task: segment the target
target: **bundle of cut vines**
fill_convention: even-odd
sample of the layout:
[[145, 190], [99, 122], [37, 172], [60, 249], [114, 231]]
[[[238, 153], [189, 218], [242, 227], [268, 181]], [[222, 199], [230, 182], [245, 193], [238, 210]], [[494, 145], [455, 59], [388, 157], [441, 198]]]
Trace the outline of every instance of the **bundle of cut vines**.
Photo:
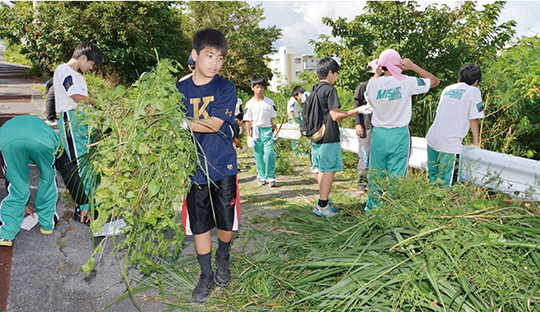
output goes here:
[[[178, 253], [183, 236], [180, 223], [177, 218], [183, 195], [186, 191], [197, 160], [196, 149], [192, 135], [187, 131], [178, 130], [181, 120], [185, 118], [182, 96], [175, 87], [176, 66], [170, 61], [162, 59], [151, 73], [143, 77], [128, 88], [121, 86], [111, 88], [105, 85], [101, 81], [90, 78], [89, 88], [97, 100], [97, 104], [90, 108], [84, 108], [88, 125], [92, 135], [97, 137], [85, 159], [85, 164], [91, 167], [96, 189], [90, 202], [99, 210], [99, 218], [90, 224], [94, 232], [101, 230], [104, 224], [111, 219], [123, 218], [127, 225], [124, 231], [123, 240], [116, 245], [115, 250], [127, 248], [128, 263], [138, 263], [142, 269], [150, 271], [156, 258], [162, 259]], [[181, 236], [170, 240], [170, 232]], [[92, 258], [85, 269], [91, 269], [93, 264]], [[96, 250], [96, 255], [101, 249], [101, 245]]]

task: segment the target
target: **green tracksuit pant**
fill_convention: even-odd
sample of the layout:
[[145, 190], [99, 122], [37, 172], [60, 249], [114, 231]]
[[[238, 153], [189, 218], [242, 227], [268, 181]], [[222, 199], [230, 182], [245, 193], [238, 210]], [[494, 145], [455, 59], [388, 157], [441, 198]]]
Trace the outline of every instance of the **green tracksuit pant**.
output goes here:
[[271, 127], [264, 127], [259, 129], [259, 138], [255, 140], [254, 155], [256, 162], [257, 171], [259, 180], [264, 179], [275, 179], [276, 157], [276, 153], [274, 149], [274, 145], [273, 134]]
[[428, 145], [427, 149], [428, 153], [428, 173], [430, 182], [435, 184], [441, 187], [449, 187], [455, 182], [459, 181], [459, 154], [453, 154], [435, 151]]
[[5, 177], [8, 183], [8, 194], [0, 204], [0, 219], [2, 223], [0, 227], [0, 238], [9, 240], [13, 240], [18, 233], [25, 214], [25, 208], [30, 196], [30, 178], [29, 163], [35, 163], [40, 173], [40, 177], [35, 199], [35, 207], [39, 222], [43, 230], [49, 231], [53, 229], [58, 195], [56, 181], [56, 172], [54, 167], [55, 159], [55, 153], [60, 143], [58, 135], [48, 126], [36, 116], [25, 115], [16, 117], [8, 121], [0, 129], [0, 150], [3, 156]]
[[[374, 127], [372, 131], [372, 141], [369, 162], [369, 184], [368, 199], [365, 210], [368, 211], [378, 207], [382, 193], [381, 187], [379, 181], [388, 178], [392, 178], [400, 176], [405, 176], [409, 157], [410, 145], [410, 134], [408, 126], [396, 128], [390, 128]], [[384, 190], [389, 192], [392, 190]]]
[[[291, 144], [294, 156], [298, 155], [300, 152], [298, 147], [298, 140], [291, 140]], [[289, 117], [289, 124], [293, 124], [296, 122], [298, 124], [299, 124], [301, 120], [298, 116], [298, 118], [295, 118], [295, 121], [294, 123], [292, 117]]]
[[[70, 189], [70, 193], [74, 196], [74, 194], [78, 194], [78, 198], [74, 198], [77, 203], [80, 210], [87, 210], [89, 206], [87, 199], [92, 192], [92, 174], [88, 171], [88, 167], [83, 164], [81, 156], [88, 152], [88, 146], [91, 142], [88, 133], [88, 126], [84, 122], [84, 115], [81, 111], [73, 110], [66, 112], [62, 112], [58, 124], [61, 141], [64, 149], [72, 166], [70, 176], [77, 175], [81, 179], [76, 179], [78, 185], [73, 186], [74, 190]], [[81, 201], [80, 198], [85, 198], [86, 200]], [[81, 194], [83, 190], [85, 194]]]

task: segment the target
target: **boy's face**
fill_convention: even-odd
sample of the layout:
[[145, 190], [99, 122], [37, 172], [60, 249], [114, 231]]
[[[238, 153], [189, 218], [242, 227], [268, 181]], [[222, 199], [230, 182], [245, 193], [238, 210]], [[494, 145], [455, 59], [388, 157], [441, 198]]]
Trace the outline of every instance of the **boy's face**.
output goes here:
[[298, 93], [294, 98], [298, 101], [300, 101], [303, 95], [303, 93]]
[[78, 57], [82, 59], [80, 59], [80, 65], [79, 69], [84, 73], [93, 69], [94, 64], [95, 65], [94, 61], [90, 61], [85, 55], [81, 55], [83, 56]]
[[334, 84], [337, 79], [338, 75], [338, 72], [329, 71], [327, 75], [327, 80], [329, 84]]
[[265, 87], [263, 85], [259, 84], [256, 85], [251, 87], [251, 89], [254, 93], [254, 95], [258, 97], [262, 97], [263, 93], [265, 89]]
[[204, 47], [198, 55], [195, 49], [192, 50], [192, 57], [195, 62], [195, 72], [207, 78], [212, 79], [219, 71], [223, 65], [224, 57], [223, 53], [217, 49], [212, 47]]

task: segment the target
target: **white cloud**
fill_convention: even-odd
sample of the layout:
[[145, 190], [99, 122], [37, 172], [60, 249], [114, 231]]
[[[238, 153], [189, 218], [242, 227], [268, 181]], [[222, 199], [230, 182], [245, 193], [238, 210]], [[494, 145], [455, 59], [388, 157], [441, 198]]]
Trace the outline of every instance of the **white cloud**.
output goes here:
[[[324, 25], [322, 21], [322, 17], [329, 17], [335, 19], [342, 17], [352, 20], [356, 15], [361, 14], [366, 1], [262, 1], [266, 19], [260, 25], [264, 27], [275, 25], [282, 30], [283, 37], [274, 44], [275, 48], [284, 45], [293, 45], [298, 53], [313, 53], [313, 46], [309, 45], [309, 39], [316, 40], [320, 34], [330, 35], [331, 31], [330, 27]], [[262, 2], [249, 2], [253, 4]]]
[[517, 23], [516, 31], [517, 37], [540, 35], [540, 1], [536, 0], [537, 1], [511, 1], [507, 3], [505, 9], [501, 13], [500, 18], [500, 22], [505, 22], [511, 20], [515, 20]]
[[293, 6], [293, 10], [302, 16], [303, 20], [312, 31], [319, 33], [330, 34], [331, 29], [323, 24], [322, 19], [324, 17], [329, 17], [335, 20], [341, 17], [350, 20], [354, 19], [355, 16], [361, 14], [365, 5], [365, 1], [328, 1], [314, 2], [296, 1]]

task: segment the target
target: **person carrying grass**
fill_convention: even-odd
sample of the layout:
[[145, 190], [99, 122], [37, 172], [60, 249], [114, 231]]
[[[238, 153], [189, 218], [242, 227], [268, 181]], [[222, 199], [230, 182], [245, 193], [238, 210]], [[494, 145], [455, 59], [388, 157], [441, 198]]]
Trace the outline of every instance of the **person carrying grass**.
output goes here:
[[89, 209], [88, 198], [92, 188], [92, 184], [88, 178], [89, 174], [84, 166], [80, 163], [81, 157], [88, 152], [91, 141], [88, 133], [88, 129], [83, 111], [79, 106], [80, 101], [88, 101], [88, 92], [85, 79], [79, 72], [85, 73], [92, 70], [94, 66], [100, 66], [102, 62], [102, 54], [99, 48], [92, 42], [82, 42], [75, 49], [71, 58], [67, 63], [59, 65], [55, 70], [53, 86], [54, 90], [56, 111], [61, 114], [58, 125], [61, 141], [67, 158], [58, 169], [62, 171], [70, 171], [63, 176], [70, 176], [81, 182], [76, 187], [76, 193], [71, 193], [77, 203], [75, 215], [76, 219], [81, 222], [89, 222], [92, 218]]
[[[237, 156], [233, 144], [231, 126], [235, 123], [234, 114], [237, 99], [235, 85], [218, 75], [228, 51], [228, 42], [220, 31], [208, 28], [197, 32], [193, 38], [191, 55], [195, 64], [193, 75], [187, 79], [177, 83], [177, 90], [185, 96], [184, 104], [189, 121], [185, 122], [184, 129], [191, 129], [197, 142], [199, 159], [199, 163], [189, 191], [183, 204], [182, 221], [186, 235], [193, 235], [198, 260], [201, 270], [198, 282], [192, 293], [191, 301], [197, 303], [207, 302], [214, 285], [227, 286], [231, 279], [229, 248], [234, 234], [238, 229], [240, 209], [240, 199], [238, 191], [237, 168]], [[212, 270], [211, 259], [212, 246], [211, 230], [217, 226], [218, 248], [215, 254], [216, 273]]]

